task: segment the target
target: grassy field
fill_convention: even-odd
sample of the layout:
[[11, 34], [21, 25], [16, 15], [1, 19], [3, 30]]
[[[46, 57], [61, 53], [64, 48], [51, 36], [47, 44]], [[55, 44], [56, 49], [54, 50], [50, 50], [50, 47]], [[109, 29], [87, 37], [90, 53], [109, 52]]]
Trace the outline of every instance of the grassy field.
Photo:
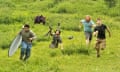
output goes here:
[[[111, 4], [110, 0], [80, 0], [0, 0], [0, 54], [0, 72], [120, 72], [120, 39], [120, 24], [119, 26], [120, 20], [120, 1], [118, 0], [113, 0], [112, 4]], [[86, 15], [90, 14], [95, 22], [98, 17], [102, 18], [104, 23], [108, 26], [109, 26], [112, 34], [112, 38], [109, 38], [107, 33], [107, 46], [105, 50], [101, 52], [101, 57], [99, 58], [96, 57], [96, 52], [94, 48], [95, 40], [96, 39], [94, 36], [90, 49], [90, 55], [87, 54], [87, 49], [85, 45], [85, 41], [83, 29], [79, 29], [78, 24], [79, 26], [79, 21], [85, 17], [85, 15]], [[37, 38], [33, 43], [32, 53], [30, 58], [27, 62], [19, 61], [20, 47], [17, 51], [12, 57], [8, 57], [8, 51], [10, 44], [14, 38], [21, 29], [24, 23], [28, 23], [31, 25], [31, 29], [36, 33], [37, 37]], [[52, 25], [55, 31], [56, 26], [59, 21], [61, 23], [62, 31], [62, 37], [64, 46], [64, 50], [62, 51], [61, 52], [60, 48], [55, 49], [51, 49], [50, 50], [49, 45], [51, 41], [51, 37], [44, 37], [44, 35], [49, 29], [48, 30], [48, 25]], [[47, 17], [46, 18], [47, 22], [45, 26], [41, 25], [34, 25], [34, 17], [42, 14]], [[68, 39], [69, 35], [75, 37], [71, 40]]]

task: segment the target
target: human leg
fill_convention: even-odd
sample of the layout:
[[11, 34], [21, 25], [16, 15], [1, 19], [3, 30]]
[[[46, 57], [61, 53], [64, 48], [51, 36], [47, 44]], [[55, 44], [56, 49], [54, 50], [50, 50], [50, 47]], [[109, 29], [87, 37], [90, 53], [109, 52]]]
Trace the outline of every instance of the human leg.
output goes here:
[[31, 50], [32, 44], [27, 44], [26, 53], [25, 51], [25, 56], [24, 60], [26, 60], [30, 57], [31, 53]]
[[25, 49], [27, 48], [27, 44], [23, 41], [21, 44], [22, 47], [21, 48], [20, 56], [20, 60], [22, 60], [25, 54]]
[[97, 57], [100, 57], [100, 42], [101, 44], [100, 40], [96, 40], [95, 48], [96, 48], [97, 53]]

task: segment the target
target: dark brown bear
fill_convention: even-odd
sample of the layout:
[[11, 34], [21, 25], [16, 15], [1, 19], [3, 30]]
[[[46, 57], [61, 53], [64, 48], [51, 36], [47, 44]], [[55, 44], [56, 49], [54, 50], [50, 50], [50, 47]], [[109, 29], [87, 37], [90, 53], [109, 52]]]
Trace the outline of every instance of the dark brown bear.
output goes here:
[[36, 16], [34, 22], [34, 24], [38, 24], [43, 23], [44, 26], [46, 22], [46, 18], [42, 15], [40, 16]]

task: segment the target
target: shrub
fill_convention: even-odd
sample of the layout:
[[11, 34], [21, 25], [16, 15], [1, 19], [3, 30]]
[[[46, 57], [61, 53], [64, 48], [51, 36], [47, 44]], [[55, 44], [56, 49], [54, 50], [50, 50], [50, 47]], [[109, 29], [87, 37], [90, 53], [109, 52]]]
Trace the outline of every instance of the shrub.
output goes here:
[[51, 12], [62, 13], [75, 13], [76, 11], [76, 9], [74, 5], [73, 5], [69, 2], [63, 2], [65, 3], [58, 4], [58, 6], [53, 8], [51, 11]]
[[115, 7], [116, 6], [116, 2], [118, 1], [115, 0], [104, 0], [109, 8]]

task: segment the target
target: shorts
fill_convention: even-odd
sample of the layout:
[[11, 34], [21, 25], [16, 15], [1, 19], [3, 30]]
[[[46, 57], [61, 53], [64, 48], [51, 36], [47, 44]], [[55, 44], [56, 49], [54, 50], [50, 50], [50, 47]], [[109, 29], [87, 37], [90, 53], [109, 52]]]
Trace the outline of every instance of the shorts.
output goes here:
[[85, 36], [86, 40], [90, 40], [91, 42], [92, 38], [92, 32], [89, 32], [85, 31]]
[[104, 49], [106, 46], [106, 40], [104, 39], [97, 39], [96, 42], [95, 48], [100, 48]]

